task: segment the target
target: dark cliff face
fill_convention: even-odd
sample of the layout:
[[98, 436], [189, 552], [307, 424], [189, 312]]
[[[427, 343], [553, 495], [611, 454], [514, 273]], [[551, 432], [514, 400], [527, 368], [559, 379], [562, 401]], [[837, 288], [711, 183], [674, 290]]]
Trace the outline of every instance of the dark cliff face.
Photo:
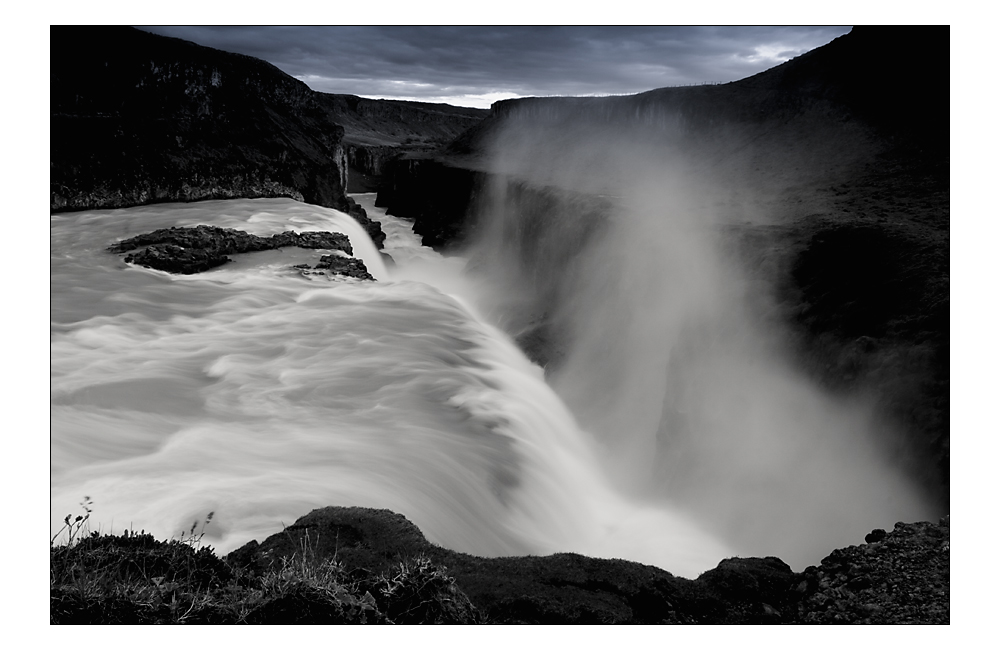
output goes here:
[[465, 241], [475, 227], [475, 221], [468, 217], [469, 206], [474, 204], [484, 181], [484, 174], [476, 171], [447, 165], [430, 158], [417, 159], [395, 158], [384, 167], [376, 206], [388, 206], [387, 214], [415, 221], [413, 231], [421, 237], [424, 244], [440, 250], [447, 250], [457, 242]]
[[348, 192], [352, 193], [377, 191], [381, 186], [382, 176], [389, 163], [402, 155], [399, 146], [381, 145], [359, 145], [347, 144], [346, 148], [349, 171], [348, 184]]
[[390, 146], [430, 144], [446, 144], [490, 114], [489, 110], [439, 104], [396, 100], [370, 99], [350, 95], [318, 93], [318, 99], [334, 113], [345, 128], [345, 143], [360, 146]]
[[351, 208], [345, 196], [346, 166], [342, 128], [309, 88], [263, 61], [123, 27], [53, 27], [51, 70], [51, 208], [55, 210], [122, 207], [160, 201], [184, 201], [213, 198], [286, 196], [345, 211]]
[[368, 99], [350, 95], [320, 93], [318, 98], [332, 110], [345, 129], [344, 144], [347, 154], [350, 173], [349, 192], [366, 192], [380, 189], [389, 165], [394, 161], [404, 157], [425, 156], [444, 147], [465, 131], [479, 123], [490, 114], [489, 110], [420, 102]]

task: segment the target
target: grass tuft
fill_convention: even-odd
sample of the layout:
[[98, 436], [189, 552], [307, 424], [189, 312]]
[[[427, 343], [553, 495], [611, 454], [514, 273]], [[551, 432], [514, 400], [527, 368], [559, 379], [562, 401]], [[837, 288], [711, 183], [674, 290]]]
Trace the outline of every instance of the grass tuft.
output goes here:
[[233, 567], [215, 555], [214, 550], [201, 542], [214, 513], [209, 513], [199, 528], [198, 520], [177, 539], [162, 541], [143, 531], [127, 530], [118, 535], [88, 531], [92, 502], [87, 498], [81, 504], [86, 512], [76, 517], [67, 516], [63, 527], [50, 541], [50, 621], [54, 624], [191, 624], [221, 623], [242, 624], [337, 623], [380, 624], [475, 623], [482, 619], [467, 597], [455, 585], [451, 577], [425, 557], [407, 558], [385, 574], [349, 573], [336, 558], [318, 559], [305, 538], [301, 551], [260, 573]]

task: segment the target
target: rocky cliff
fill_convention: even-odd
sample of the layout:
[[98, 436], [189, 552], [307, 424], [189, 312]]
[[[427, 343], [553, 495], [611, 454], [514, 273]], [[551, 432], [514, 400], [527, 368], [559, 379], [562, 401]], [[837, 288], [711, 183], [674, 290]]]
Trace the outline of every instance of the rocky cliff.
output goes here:
[[344, 130], [331, 107], [305, 85], [262, 61], [124, 27], [52, 27], [51, 78], [51, 207], [52, 211], [125, 207], [154, 202], [228, 198], [288, 197], [349, 212], [361, 221], [379, 246], [384, 238], [380, 227], [346, 197], [348, 162], [343, 144]]
[[381, 179], [388, 162], [395, 159], [425, 156], [446, 146], [461, 134], [477, 124], [490, 114], [487, 110], [439, 104], [393, 100], [367, 99], [351, 95], [333, 94], [320, 94], [320, 100], [333, 111], [337, 119], [345, 128], [344, 144], [348, 155], [350, 191], [371, 191], [379, 188]]
[[432, 157], [405, 157], [393, 158], [383, 168], [376, 206], [386, 207], [388, 214], [414, 221], [413, 232], [422, 237], [424, 244], [440, 250], [447, 250], [468, 240], [475, 227], [476, 198], [485, 186], [486, 174], [464, 166], [453, 166]]

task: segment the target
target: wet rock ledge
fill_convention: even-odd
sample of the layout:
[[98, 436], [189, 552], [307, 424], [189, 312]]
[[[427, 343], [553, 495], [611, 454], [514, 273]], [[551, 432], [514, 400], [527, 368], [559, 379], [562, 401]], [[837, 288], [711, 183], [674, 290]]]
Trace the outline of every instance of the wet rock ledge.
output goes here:
[[[292, 247], [340, 251], [353, 256], [353, 250], [348, 237], [341, 233], [325, 231], [312, 231], [299, 233], [288, 231], [264, 238], [235, 229], [201, 225], [192, 227], [175, 227], [160, 229], [118, 242], [107, 249], [111, 253], [119, 254], [138, 249], [143, 249], [125, 256], [124, 261], [159, 270], [181, 274], [192, 274], [206, 271], [231, 261], [228, 255]], [[326, 254], [314, 268], [328, 270], [336, 274], [375, 281], [361, 260]]]

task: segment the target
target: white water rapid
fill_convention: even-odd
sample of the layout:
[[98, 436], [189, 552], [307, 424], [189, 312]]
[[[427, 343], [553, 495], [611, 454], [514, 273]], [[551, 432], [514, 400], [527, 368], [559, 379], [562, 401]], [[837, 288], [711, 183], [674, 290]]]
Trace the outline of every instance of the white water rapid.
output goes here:
[[[343, 213], [286, 199], [211, 201], [53, 215], [51, 222], [51, 468], [53, 533], [85, 495], [93, 501], [92, 527], [108, 532], [142, 528], [161, 537], [175, 536], [214, 511], [205, 539], [222, 553], [277, 532], [314, 508], [335, 505], [390, 508], [407, 516], [436, 544], [479, 555], [544, 554], [561, 551], [637, 560], [692, 578], [734, 552], [676, 510], [622, 496], [611, 487], [595, 446], [534, 365], [497, 329], [477, 316], [476, 287], [462, 277], [463, 259], [444, 258], [418, 244], [406, 224], [372, 207], [374, 194], [357, 197], [388, 233], [385, 249], [397, 263], [386, 267], [362, 228]], [[378, 282], [300, 275], [291, 265], [317, 260], [322, 252], [297, 249], [239, 255], [233, 264], [185, 277], [128, 265], [105, 248], [117, 240], [164, 227], [201, 224], [232, 227], [263, 236], [290, 229], [343, 231]]]

